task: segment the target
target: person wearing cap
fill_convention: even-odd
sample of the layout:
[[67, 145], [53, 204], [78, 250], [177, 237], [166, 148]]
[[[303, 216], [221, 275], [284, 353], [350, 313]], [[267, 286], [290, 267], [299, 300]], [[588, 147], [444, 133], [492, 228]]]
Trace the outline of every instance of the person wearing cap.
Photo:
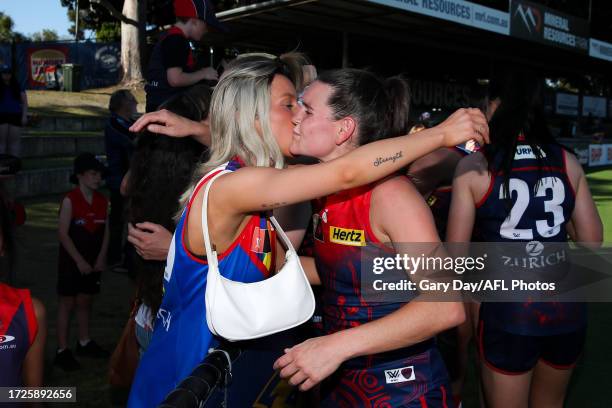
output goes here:
[[20, 85], [11, 68], [7, 65], [0, 65], [0, 154], [8, 154], [19, 157], [20, 155], [20, 146], [22, 127], [26, 125], [27, 121], [27, 97], [25, 91]]
[[146, 96], [146, 111], [151, 112], [157, 110], [158, 106], [174, 95], [203, 80], [217, 81], [219, 75], [214, 68], [208, 67], [196, 70], [196, 66], [189, 42], [201, 40], [211, 27], [223, 30], [225, 29], [216, 18], [211, 1], [207, 0], [174, 0], [174, 10], [177, 21], [171, 28], [162, 35], [160, 40], [155, 46], [152, 52], [147, 71]]
[[68, 193], [63, 200], [60, 207], [58, 232], [60, 244], [58, 262], [58, 277], [57, 290], [59, 297], [57, 325], [58, 349], [53, 363], [68, 372], [81, 368], [68, 347], [68, 338], [70, 315], [75, 306], [79, 329], [76, 350], [77, 355], [98, 358], [106, 358], [110, 354], [89, 338], [89, 325], [93, 296], [100, 291], [100, 273], [106, 269], [106, 259], [109, 240], [109, 232], [107, 214], [108, 200], [96, 190], [100, 187], [104, 167], [92, 153], [82, 153], [74, 160], [74, 171], [70, 181], [78, 186]]

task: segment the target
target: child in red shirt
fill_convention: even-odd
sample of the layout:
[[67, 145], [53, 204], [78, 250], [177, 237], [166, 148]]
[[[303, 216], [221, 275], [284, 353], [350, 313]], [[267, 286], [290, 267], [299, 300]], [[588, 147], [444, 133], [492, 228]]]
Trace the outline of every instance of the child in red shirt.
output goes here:
[[97, 358], [108, 357], [109, 353], [89, 338], [89, 325], [93, 296], [100, 292], [100, 274], [105, 269], [109, 237], [109, 231], [107, 219], [108, 201], [101, 193], [97, 192], [102, 180], [103, 165], [90, 153], [83, 153], [75, 159], [73, 175], [70, 180], [78, 186], [67, 194], [61, 204], [59, 218], [59, 237], [60, 243], [58, 263], [58, 279], [57, 290], [59, 295], [58, 318], [57, 324], [58, 348], [54, 363], [68, 372], [80, 368], [80, 364], [76, 361], [67, 345], [70, 313], [75, 306], [79, 330], [79, 340], [76, 346], [76, 354]]

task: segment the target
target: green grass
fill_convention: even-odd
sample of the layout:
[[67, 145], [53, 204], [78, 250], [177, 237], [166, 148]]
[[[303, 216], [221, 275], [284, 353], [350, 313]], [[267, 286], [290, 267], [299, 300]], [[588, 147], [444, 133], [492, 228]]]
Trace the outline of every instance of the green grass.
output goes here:
[[602, 220], [604, 225], [604, 242], [608, 242], [612, 241], [612, 168], [603, 170], [590, 172], [587, 176], [592, 195], [596, 203]]

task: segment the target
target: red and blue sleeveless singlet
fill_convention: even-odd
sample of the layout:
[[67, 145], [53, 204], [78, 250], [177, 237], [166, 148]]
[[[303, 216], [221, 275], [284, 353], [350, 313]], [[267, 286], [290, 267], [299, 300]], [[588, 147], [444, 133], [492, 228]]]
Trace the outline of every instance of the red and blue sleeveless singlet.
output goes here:
[[[156, 407], [175, 386], [189, 375], [208, 353], [209, 348], [215, 347], [218, 343], [209, 330], [206, 321], [205, 295], [208, 267], [207, 262], [189, 252], [184, 239], [187, 219], [195, 196], [218, 171], [208, 175], [199, 182], [179, 221], [172, 240], [164, 276], [164, 296], [156, 318], [154, 333], [150, 345], [141, 359], [131, 391], [128, 407]], [[222, 276], [235, 281], [246, 282], [260, 281], [269, 276], [274, 267], [275, 251], [275, 234], [266, 213], [255, 213], [237, 238], [228, 249], [219, 255], [219, 269]], [[230, 391], [230, 401], [243, 395], [246, 400], [254, 401], [261, 390], [256, 388], [260, 382], [266, 383], [270, 377], [273, 361], [272, 357], [252, 364], [248, 376], [254, 388]], [[226, 166], [226, 170], [236, 171], [240, 166], [240, 161], [231, 161]], [[234, 383], [243, 375], [234, 371]], [[258, 341], [248, 343], [255, 347]], [[248, 393], [256, 393], [251, 398]]]
[[[575, 203], [575, 193], [567, 174], [565, 149], [558, 145], [541, 145], [540, 149], [543, 156], [542, 163], [538, 162], [532, 148], [520, 138], [513, 161], [509, 184], [510, 200], [506, 199], [503, 187], [504, 177], [501, 171], [491, 175], [490, 183], [487, 193], [476, 206], [476, 221], [481, 239], [486, 242], [513, 243], [538, 242], [544, 244], [552, 242], [556, 249], [567, 240], [566, 224], [571, 218]], [[586, 325], [586, 305], [581, 303], [538, 302], [488, 302], [482, 304], [480, 314], [482, 320], [486, 323], [515, 334], [536, 336], [561, 334], [581, 329]], [[501, 156], [491, 158], [499, 169]], [[563, 265], [548, 267], [560, 269]], [[520, 272], [528, 272], [524, 267]], [[543, 273], [539, 269], [533, 273]], [[546, 266], [538, 266], [543, 270]], [[515, 268], [513, 273], [520, 271]]]
[[[103, 241], [107, 217], [108, 201], [106, 197], [97, 191], [93, 191], [92, 200], [91, 204], [87, 202], [81, 190], [78, 186], [65, 196], [70, 199], [71, 203], [72, 213], [68, 234], [72, 240], [76, 248], [81, 255], [89, 264], [93, 266], [99, 254]], [[58, 266], [59, 270], [65, 272], [72, 271], [80, 275], [75, 262], [62, 245], [59, 248]]]
[[27, 353], [35, 339], [38, 328], [30, 291], [26, 289], [17, 289], [1, 283], [0, 285], [0, 387], [14, 387], [23, 385], [22, 376], [22, 366]]
[[[358, 326], [383, 317], [397, 310], [406, 303], [390, 302], [370, 303], [365, 300], [361, 291], [361, 273], [362, 251], [370, 249], [374, 251], [387, 248], [376, 237], [370, 226], [370, 204], [373, 186], [369, 185], [345, 191], [326, 197], [321, 203], [320, 209], [314, 218], [315, 262], [323, 287], [322, 304], [324, 333], [328, 334]], [[384, 353], [355, 358], [344, 363], [336, 373], [325, 382], [322, 388], [322, 407], [347, 406], [356, 407], [385, 406], [401, 407], [412, 406], [446, 406], [447, 377], [445, 368], [432, 339], [412, 346]]]

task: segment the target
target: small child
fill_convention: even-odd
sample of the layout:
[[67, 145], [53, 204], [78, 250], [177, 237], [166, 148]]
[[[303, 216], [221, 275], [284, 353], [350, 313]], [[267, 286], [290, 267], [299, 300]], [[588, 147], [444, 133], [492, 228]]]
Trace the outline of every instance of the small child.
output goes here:
[[74, 173], [71, 177], [71, 182], [79, 185], [67, 194], [61, 204], [59, 218], [59, 238], [60, 244], [58, 264], [58, 280], [57, 289], [59, 296], [58, 316], [57, 323], [58, 348], [54, 363], [66, 371], [80, 369], [80, 364], [76, 361], [67, 345], [70, 314], [75, 305], [79, 331], [79, 340], [76, 346], [76, 354], [97, 358], [107, 358], [110, 354], [89, 338], [89, 325], [93, 296], [100, 292], [100, 274], [105, 269], [109, 237], [109, 229], [107, 220], [108, 200], [100, 193], [96, 191], [100, 186], [104, 167], [92, 153], [82, 153], [74, 160]]
[[174, 0], [174, 8], [176, 19], [176, 23], [162, 35], [152, 51], [147, 68], [145, 92], [146, 90], [146, 111], [151, 112], [157, 110], [158, 106], [173, 96], [204, 80], [214, 81], [218, 80], [218, 72], [212, 67], [197, 69], [197, 65], [191, 50], [190, 41], [199, 42], [211, 28], [221, 31], [225, 31], [225, 26], [218, 21], [215, 15], [214, 7], [211, 0]]

